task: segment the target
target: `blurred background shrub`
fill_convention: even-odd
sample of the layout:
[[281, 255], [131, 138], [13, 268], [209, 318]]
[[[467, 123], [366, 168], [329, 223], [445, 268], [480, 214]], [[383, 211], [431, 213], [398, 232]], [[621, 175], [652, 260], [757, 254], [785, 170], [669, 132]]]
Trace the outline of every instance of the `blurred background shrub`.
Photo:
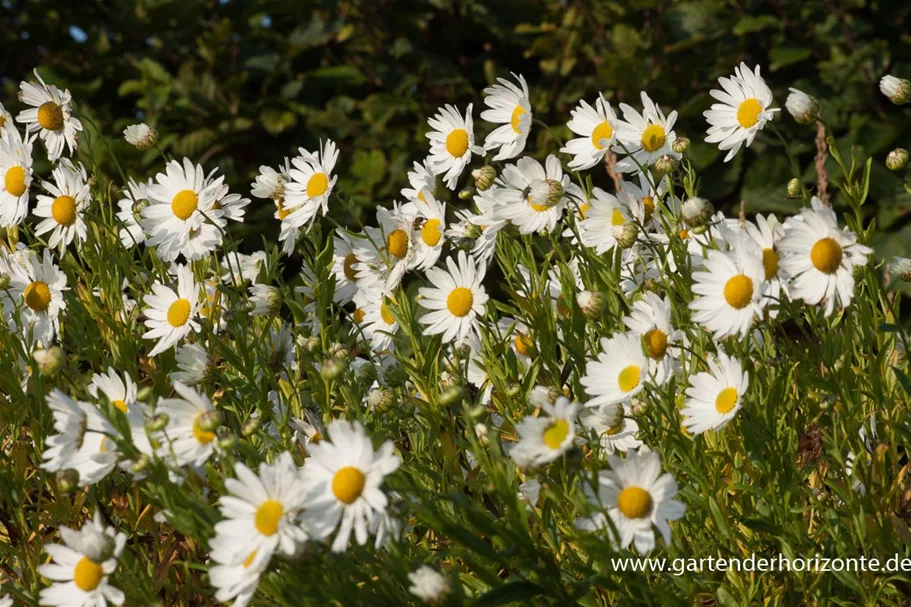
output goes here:
[[[491, 128], [479, 120], [482, 88], [513, 70], [528, 78], [535, 115], [552, 129], [536, 125], [528, 150], [539, 156], [556, 151], [569, 132], [564, 125], [580, 97], [591, 101], [600, 90], [615, 106], [621, 100], [638, 106], [639, 91], [646, 90], [663, 108], [681, 113], [676, 131], [693, 139], [692, 158], [703, 177], [702, 194], [728, 210], [744, 201], [747, 212], [793, 211], [797, 203], [785, 197], [790, 169], [777, 137], [767, 128], [750, 149], [725, 165], [717, 149], [703, 142], [706, 125], [701, 113], [712, 103], [707, 92], [738, 63], [759, 64], [782, 109], [790, 85], [817, 97], [846, 157], [853, 145], [875, 156], [869, 215], [879, 226], [878, 255], [911, 254], [911, 197], [903, 189], [901, 176], [889, 173], [882, 163], [892, 146], [911, 147], [911, 109], [894, 107], [877, 89], [884, 72], [911, 78], [910, 3], [872, 0], [635, 0], [619, 1], [513, 0], [377, 0], [316, 2], [307, 0], [83, 0], [79, 1], [1, 0], [0, 84], [3, 104], [17, 114], [16, 87], [37, 65], [46, 79], [71, 90], [81, 112], [98, 125], [129, 174], [150, 175], [161, 166], [155, 151], [138, 152], [115, 138], [126, 125], [142, 120], [159, 129], [166, 153], [191, 158], [224, 171], [234, 190], [246, 193], [259, 165], [277, 165], [300, 146], [314, 150], [320, 138], [334, 138], [341, 148], [340, 187], [351, 206], [334, 210], [337, 219], [356, 227], [377, 204], [388, 204], [406, 182], [406, 171], [427, 153], [426, 120], [441, 104], [473, 105], [479, 139]], [[815, 185], [815, 127], [800, 127], [784, 111], [774, 122], [795, 148], [806, 185]], [[82, 159], [121, 183], [106, 146], [88, 126]], [[271, 205], [258, 204], [238, 236], [275, 236]], [[596, 173], [596, 180], [607, 186], [607, 175]]]

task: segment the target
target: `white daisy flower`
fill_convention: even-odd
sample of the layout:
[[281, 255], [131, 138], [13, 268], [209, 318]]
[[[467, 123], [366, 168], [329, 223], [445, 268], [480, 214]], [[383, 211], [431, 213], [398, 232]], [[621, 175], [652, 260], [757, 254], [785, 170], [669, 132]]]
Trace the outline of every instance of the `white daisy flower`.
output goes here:
[[333, 241], [334, 243], [332, 271], [335, 277], [335, 289], [333, 295], [333, 301], [341, 306], [353, 301], [358, 291], [358, 284], [359, 272], [354, 267], [360, 263], [355, 252], [355, 240], [344, 231], [336, 229]]
[[501, 317], [497, 324], [497, 329], [502, 339], [507, 340], [510, 348], [515, 354], [518, 359], [524, 363], [529, 364], [538, 356], [538, 350], [532, 332], [526, 324], [519, 320], [509, 317]]
[[732, 159], [744, 143], [748, 148], [757, 134], [779, 109], [770, 107], [773, 101], [771, 90], [760, 76], [760, 66], [756, 66], [754, 71], [749, 69], [743, 61], [735, 70], [735, 74], [729, 78], [721, 77], [718, 80], [723, 90], [711, 90], [710, 95], [721, 103], [714, 104], [703, 114], [711, 126], [707, 132], [706, 143], [718, 143], [720, 150], [728, 152], [724, 159], [725, 163]]
[[240, 194], [236, 193], [230, 193], [230, 189], [228, 185], [223, 183], [224, 176], [220, 176], [213, 180], [213, 178], [218, 169], [213, 169], [207, 177], [207, 188], [211, 183], [214, 201], [213, 205], [213, 209], [221, 212], [220, 217], [213, 217], [213, 222], [223, 228], [227, 226], [227, 220], [243, 223], [247, 206], [251, 203], [251, 199], [244, 197]]
[[35, 69], [34, 73], [40, 84], [21, 81], [19, 96], [20, 101], [33, 107], [23, 111], [16, 117], [16, 121], [26, 125], [27, 134], [36, 132], [45, 145], [50, 160], [54, 162], [63, 154], [64, 148], [68, 147], [71, 155], [77, 147], [77, 132], [82, 131], [83, 127], [80, 121], [71, 115], [71, 93], [67, 90], [62, 91], [54, 85], [46, 85]]
[[201, 326], [194, 320], [203, 306], [199, 299], [200, 288], [196, 283], [191, 269], [185, 265], [176, 265], [177, 285], [176, 291], [157, 281], [152, 285], [152, 293], [146, 295], [143, 301], [147, 307], [142, 311], [146, 317], [145, 325], [149, 330], [143, 335], [143, 339], [158, 339], [157, 343], [148, 356], [155, 356], [166, 351], [183, 339], [191, 332], [198, 332]]
[[18, 134], [18, 132], [13, 121], [12, 115], [7, 111], [4, 105], [0, 102], [0, 140], [4, 139], [14, 131]]
[[557, 398], [554, 404], [547, 402], [539, 402], [540, 406], [548, 415], [539, 417], [527, 416], [514, 426], [520, 440], [510, 451], [509, 455], [520, 468], [530, 468], [553, 462], [572, 447], [575, 439], [576, 419], [581, 405], [561, 396]]
[[339, 529], [331, 547], [334, 552], [342, 552], [346, 549], [352, 530], [359, 545], [364, 545], [367, 540], [369, 523], [386, 510], [388, 500], [381, 488], [384, 478], [398, 468], [402, 460], [393, 454], [394, 444], [388, 440], [376, 452], [360, 423], [335, 420], [328, 425], [328, 439], [310, 445], [310, 457], [301, 472], [307, 488], [307, 506], [303, 513], [303, 520], [309, 533], [317, 539], [324, 539]]
[[836, 305], [847, 307], [851, 303], [855, 283], [853, 274], [856, 267], [866, 265], [873, 250], [857, 242], [857, 235], [846, 228], [839, 229], [835, 212], [814, 196], [811, 209], [803, 209], [798, 216], [788, 218], [784, 225], [785, 234], [779, 243], [779, 249], [782, 254], [781, 266], [791, 276], [790, 295], [793, 299], [801, 299], [811, 305], [822, 305], [827, 316], [833, 312]]
[[395, 304], [390, 295], [385, 293], [380, 290], [364, 288], [359, 290], [354, 300], [356, 305], [355, 320], [362, 337], [370, 341], [370, 347], [375, 353], [394, 350], [393, 338], [399, 329], [399, 325], [389, 309]]
[[255, 197], [265, 199], [270, 199], [280, 204], [284, 199], [284, 186], [289, 181], [291, 168], [289, 159], [285, 158], [285, 163], [276, 170], [271, 167], [265, 166], [260, 166], [259, 172], [251, 186], [251, 194]]
[[260, 273], [267, 265], [267, 257], [265, 251], [257, 251], [250, 255], [235, 252], [231, 252], [225, 255], [221, 262], [223, 269], [221, 279], [225, 284], [233, 284], [238, 287], [242, 286], [246, 282], [256, 283]]
[[525, 147], [528, 135], [531, 129], [533, 115], [529, 97], [529, 90], [524, 77], [513, 73], [520, 86], [502, 78], [498, 78], [498, 84], [484, 89], [486, 110], [481, 113], [481, 118], [489, 122], [503, 125], [494, 129], [485, 139], [484, 147], [487, 151], [499, 149], [493, 160], [505, 160], [513, 158], [521, 154]]
[[682, 354], [680, 347], [684, 340], [684, 333], [674, 328], [671, 321], [671, 307], [667, 296], [663, 299], [651, 292], [646, 292], [642, 299], [633, 303], [631, 315], [623, 318], [623, 322], [632, 332], [641, 336], [644, 349], [649, 361], [649, 379], [657, 385], [663, 385], [670, 379], [678, 365], [678, 360]]
[[232, 607], [247, 607], [257, 589], [261, 575], [267, 570], [273, 553], [265, 550], [257, 550], [249, 554], [247, 558], [238, 563], [232, 562], [236, 560], [233, 555], [214, 551], [210, 555], [212, 564], [208, 571], [209, 581], [216, 590], [215, 599], [220, 602], [227, 602], [233, 600]]
[[33, 177], [32, 164], [32, 140], [23, 140], [14, 127], [9, 133], [0, 139], [0, 176], [4, 177], [0, 185], [0, 227], [7, 228], [18, 225], [26, 216], [28, 212], [29, 193]]
[[485, 150], [475, 144], [473, 131], [472, 104], [469, 103], [464, 119], [453, 105], [446, 105], [434, 116], [427, 121], [432, 130], [425, 135], [430, 141], [430, 154], [425, 162], [435, 175], [443, 175], [444, 182], [450, 190], [454, 190], [462, 173], [471, 160], [472, 154], [483, 154]]
[[79, 250], [87, 235], [86, 228], [83, 216], [92, 199], [87, 173], [83, 165], [75, 165], [68, 159], [62, 159], [53, 170], [54, 183], [43, 181], [42, 186], [51, 196], [38, 195], [34, 215], [43, 219], [36, 227], [36, 235], [42, 235], [50, 232], [48, 245], [51, 249], [59, 247], [60, 253], [75, 239]]
[[205, 380], [211, 371], [211, 367], [208, 353], [206, 349], [197, 344], [186, 344], [177, 347], [175, 356], [177, 364], [178, 370], [171, 373], [170, 377], [172, 381], [182, 383], [191, 386], [201, 383]]
[[156, 409], [156, 413], [168, 415], [168, 425], [154, 437], [160, 445], [158, 455], [171, 461], [177, 466], [189, 465], [200, 468], [212, 455], [216, 447], [216, 433], [208, 429], [207, 419], [217, 414], [207, 396], [178, 382], [174, 382], [174, 389], [180, 398], [168, 398], [159, 400]]
[[414, 257], [415, 269], [425, 270], [434, 266], [438, 261], [445, 242], [444, 234], [446, 227], [445, 213], [447, 204], [438, 202], [432, 194], [427, 194], [425, 198], [425, 204], [415, 208], [415, 213], [412, 217]]
[[471, 250], [471, 255], [480, 265], [487, 266], [494, 255], [496, 249], [497, 235], [501, 229], [507, 226], [507, 221], [499, 217], [497, 210], [499, 206], [498, 197], [499, 186], [494, 185], [487, 190], [475, 195], [474, 200], [478, 213], [472, 214], [461, 210], [455, 212], [468, 223], [473, 225], [481, 233], [476, 235], [475, 242]]
[[768, 301], [763, 294], [765, 273], [762, 256], [756, 244], [743, 238], [735, 238], [730, 251], [709, 250], [701, 271], [694, 272], [692, 291], [699, 296], [688, 305], [693, 312], [692, 320], [702, 325], [718, 339], [735, 335], [745, 338], [753, 325], [754, 319], [761, 314]]
[[151, 180], [145, 183], [137, 182], [130, 178], [127, 185], [127, 189], [123, 190], [124, 197], [118, 203], [119, 210], [117, 216], [122, 226], [119, 232], [121, 243], [125, 248], [130, 248], [145, 242], [145, 233], [139, 223], [140, 215], [140, 206], [148, 203], [148, 187], [152, 184]]
[[778, 315], [778, 306], [788, 294], [789, 275], [780, 262], [779, 244], [785, 233], [783, 224], [772, 214], [765, 216], [757, 214], [754, 223], [746, 222], [744, 227], [747, 233], [761, 250], [764, 273], [763, 296], [769, 300], [770, 310], [770, 316], [774, 318]]
[[[583, 245], [594, 248], [598, 254], [604, 254], [619, 245], [623, 248], [629, 248], [638, 236], [638, 231], [644, 220], [644, 210], [641, 204], [633, 195], [626, 191], [618, 191], [615, 196], [596, 187], [592, 191], [592, 198], [585, 206], [584, 217], [578, 224], [579, 236]], [[631, 233], [633, 242], [629, 242]]]
[[743, 370], [741, 363], [736, 359], [719, 350], [717, 358], [708, 359], [709, 372], [700, 372], [690, 377], [690, 382], [686, 392], [685, 407], [679, 412], [685, 416], [684, 425], [691, 433], [698, 434], [723, 427], [735, 416], [742, 406], [742, 398], [749, 384], [749, 374]]
[[635, 437], [639, 429], [636, 421], [625, 416], [625, 408], [620, 402], [593, 408], [587, 408], [581, 413], [580, 422], [585, 429], [594, 431], [598, 438], [601, 449], [609, 455], [618, 451], [623, 452], [637, 449], [644, 444]]
[[182, 164], [173, 159], [166, 166], [166, 172], [157, 174], [154, 181], [147, 189], [150, 204], [142, 209], [140, 224], [146, 232], [148, 246], [157, 246], [159, 256], [166, 262], [174, 261], [181, 254], [189, 261], [204, 258], [221, 243], [221, 233], [217, 225], [211, 223], [222, 218], [223, 212], [215, 207], [215, 194], [221, 186], [221, 178], [211, 181], [206, 178], [201, 165], [195, 165], [185, 157]]
[[[103, 406], [99, 396], [99, 392], [118, 410], [126, 415], [130, 428], [130, 437], [132, 445], [141, 453], [150, 456], [154, 454], [154, 450], [146, 433], [145, 424], [149, 416], [149, 409], [142, 403], [137, 401], [138, 387], [128, 373], [124, 373], [121, 377], [114, 369], [109, 367], [107, 374], [94, 374], [91, 382], [87, 389], [90, 395]], [[128, 471], [134, 462], [128, 460], [121, 463], [121, 468]], [[105, 444], [98, 447], [104, 446], [106, 452], [113, 450]]]
[[59, 330], [59, 315], [67, 307], [62, 293], [68, 289], [66, 276], [54, 263], [49, 249], [44, 249], [41, 259], [36, 253], [29, 251], [23, 254], [19, 260], [8, 258], [7, 263], [10, 282], [9, 289], [0, 293], [4, 314], [12, 331], [19, 329], [30, 345], [46, 346], [50, 344]]
[[471, 333], [479, 331], [479, 324], [485, 313], [488, 296], [482, 283], [486, 269], [477, 267], [464, 251], [458, 251], [457, 263], [451, 256], [446, 259], [447, 271], [440, 268], [430, 268], [425, 275], [433, 286], [419, 288], [421, 306], [431, 311], [420, 317], [419, 323], [428, 326], [423, 330], [424, 335], [442, 334], [443, 343], [454, 342], [458, 344], [464, 343]]
[[601, 340], [601, 353], [598, 358], [587, 363], [585, 374], [580, 380], [587, 394], [593, 397], [585, 403], [587, 407], [593, 407], [626, 402], [641, 391], [649, 370], [649, 360], [646, 356], [640, 336], [635, 333], [622, 333]]
[[649, 97], [646, 93], [642, 92], [643, 113], [641, 114], [629, 105], [621, 103], [619, 107], [624, 119], [618, 123], [616, 136], [619, 148], [629, 155], [617, 162], [616, 170], [621, 173], [637, 172], [654, 164], [660, 156], [668, 155], [679, 159], [681, 154], [674, 152], [671, 146], [676, 137], [673, 127], [677, 118], [677, 112], [673, 111], [665, 117], [664, 113]]
[[266, 463], [260, 464], [258, 476], [243, 463], [235, 464], [236, 479], [225, 479], [225, 487], [229, 494], [219, 498], [219, 509], [225, 519], [217, 523], [214, 528], [216, 535], [210, 542], [211, 553], [214, 560], [224, 566], [239, 565], [256, 558], [257, 552], [271, 554], [277, 551], [289, 556], [293, 556], [307, 539], [307, 534], [298, 521], [305, 504], [306, 490], [299, 471], [289, 452], [282, 452], [271, 465]]
[[59, 528], [64, 544], [46, 544], [44, 550], [51, 556], [51, 562], [38, 566], [38, 573], [53, 582], [51, 586], [42, 590], [39, 597], [39, 605], [58, 607], [105, 607], [109, 604], [122, 605], [125, 598], [124, 593], [110, 584], [108, 578], [114, 572], [125, 545], [127, 537], [110, 526], [105, 528], [98, 513], [93, 520], [87, 521], [79, 531], [64, 527]]
[[579, 105], [571, 111], [571, 119], [566, 126], [574, 133], [581, 136], [567, 142], [560, 152], [574, 156], [568, 165], [573, 170], [586, 170], [601, 162], [609, 151], [615, 140], [618, 121], [616, 114], [610, 104], [604, 98], [600, 92], [594, 108], [584, 100], [580, 100]]
[[[405, 215], [397, 205], [392, 210], [377, 206], [377, 221], [380, 227], [366, 227], [365, 232], [366, 237], [355, 246], [355, 256], [360, 262], [351, 267], [358, 273], [357, 280], [359, 286], [374, 286], [386, 292], [392, 292], [401, 281], [405, 273], [415, 267], [416, 259], [416, 251], [411, 235], [413, 227], [413, 220]], [[377, 273], [381, 277], [381, 281], [377, 281]]]
[[403, 207], [403, 211], [409, 214], [414, 214], [413, 209], [405, 209], [410, 205], [416, 209], [420, 209], [420, 203], [426, 202], [426, 196], [435, 194], [436, 182], [436, 178], [428, 157], [423, 163], [414, 162], [413, 166], [414, 170], [407, 173], [408, 180], [411, 187], [402, 189], [400, 194], [408, 201]]
[[[628, 452], [625, 460], [613, 455], [607, 456], [611, 469], [599, 472], [597, 489], [595, 493], [586, 485], [589, 502], [593, 505], [603, 507], [617, 532], [617, 544], [623, 549], [633, 543], [640, 554], [645, 554], [655, 547], [655, 536], [653, 527], [657, 527], [667, 544], [671, 539], [671, 531], [668, 522], [683, 517], [685, 505], [673, 498], [679, 489], [671, 473], [662, 474], [660, 457], [657, 453], [642, 450]], [[610, 528], [604, 514], [599, 513], [589, 519], [577, 523], [582, 529], [595, 530]]]
[[127, 126], [123, 131], [124, 140], [129, 144], [134, 146], [141, 151], [149, 150], [158, 140], [158, 132], [145, 123], [140, 123]]
[[289, 173], [289, 179], [284, 185], [284, 211], [290, 212], [283, 220], [286, 224], [294, 228], [308, 228], [318, 214], [325, 215], [328, 210], [328, 201], [338, 177], [331, 174], [338, 159], [338, 151], [334, 141], [320, 142], [320, 150], [314, 154], [300, 148], [300, 155], [291, 160], [292, 168]]
[[564, 209], [570, 198], [580, 201], [584, 199], [581, 189], [570, 181], [570, 176], [564, 174], [562, 167], [556, 156], [549, 155], [544, 166], [534, 159], [527, 157], [520, 158], [515, 165], [506, 165], [501, 176], [498, 180], [500, 187], [496, 191], [497, 206], [495, 212], [497, 218], [508, 221], [517, 226], [522, 234], [551, 232], [560, 220]]
[[408, 591], [425, 603], [437, 603], [442, 602], [445, 597], [450, 591], [450, 585], [448, 579], [432, 568], [426, 565], [423, 565], [413, 572], [408, 574], [408, 578], [411, 583]]
[[[624, 180], [620, 180], [620, 189], [632, 195], [642, 209], [643, 213], [643, 222], [646, 229], [660, 229], [661, 225], [658, 218], [655, 214], [659, 209], [659, 203], [665, 199], [668, 187], [668, 177], [663, 178], [654, 186], [649, 176], [639, 173], [638, 178], [638, 183]], [[675, 199], [664, 201], [674, 216], [680, 216], [681, 206], [680, 200], [674, 197]]]

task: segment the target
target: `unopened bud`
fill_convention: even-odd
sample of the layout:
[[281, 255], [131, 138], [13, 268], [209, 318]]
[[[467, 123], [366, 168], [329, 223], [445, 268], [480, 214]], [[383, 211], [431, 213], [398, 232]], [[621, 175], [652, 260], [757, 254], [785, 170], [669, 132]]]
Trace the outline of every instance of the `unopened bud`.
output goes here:
[[207, 432], [213, 432], [218, 429], [222, 422], [220, 411], [215, 410], [211, 410], [199, 416], [196, 426], [201, 430]]
[[710, 220], [714, 211], [712, 203], [704, 198], [696, 197], [690, 197], [682, 204], [682, 216], [686, 224], [691, 227], [695, 227], [703, 225]]
[[296, 340], [297, 344], [301, 349], [304, 354], [312, 356], [320, 351], [321, 343], [319, 338], [315, 336], [311, 336], [307, 337], [303, 336], [298, 336]]
[[0, 290], [6, 290], [10, 287], [11, 281], [10, 276], [4, 274], [0, 274]]
[[511, 398], [515, 398], [521, 393], [522, 389], [521, 385], [515, 383], [511, 383], [507, 385], [506, 391], [506, 395]]
[[679, 137], [673, 142], [672, 146], [672, 150], [677, 153], [682, 154], [688, 150], [690, 146], [690, 142], [689, 138], [685, 137]]
[[476, 187], [478, 191], [487, 191], [493, 184], [497, 175], [496, 171], [493, 166], [486, 165], [471, 172]]
[[900, 79], [890, 75], [885, 75], [880, 82], [880, 91], [889, 98], [894, 104], [899, 105], [907, 103], [911, 98], [911, 83], [906, 79]]
[[66, 469], [64, 470], [59, 470], [56, 475], [56, 483], [59, 490], [64, 493], [69, 493], [73, 492], [78, 488], [80, 475], [75, 469]]
[[139, 199], [132, 204], [131, 210], [135, 218], [139, 218], [141, 215], [143, 209], [149, 206], [150, 202], [146, 199]]
[[474, 190], [470, 187], [466, 187], [459, 192], [458, 196], [460, 200], [470, 200], [474, 194]]
[[130, 469], [133, 474], [139, 474], [145, 471], [149, 466], [151, 461], [149, 456], [146, 454], [140, 454], [136, 459], [130, 466]]
[[407, 372], [403, 367], [396, 365], [386, 370], [384, 376], [385, 384], [393, 388], [403, 386], [408, 378]]
[[367, 383], [371, 383], [378, 379], [378, 372], [374, 364], [367, 363], [360, 365], [356, 368], [356, 375], [358, 379]]
[[464, 393], [463, 388], [459, 385], [453, 385], [445, 390], [440, 396], [439, 403], [445, 407], [449, 407], [462, 400]]
[[148, 402], [153, 393], [153, 389], [152, 386], [147, 385], [140, 388], [137, 394], [136, 400], [142, 402]]
[[144, 123], [127, 126], [123, 132], [126, 141], [141, 151], [145, 151], [154, 145], [158, 139], [158, 132], [153, 128]]
[[367, 402], [368, 406], [380, 413], [385, 412], [389, 409], [392, 404], [393, 400], [392, 392], [381, 388], [376, 388], [369, 391], [367, 395]]
[[145, 425], [147, 432], [151, 434], [162, 431], [169, 424], [169, 416], [163, 412], [158, 414], [154, 415], [148, 419]]
[[564, 191], [562, 183], [552, 179], [548, 179], [546, 183], [547, 183], [549, 189], [546, 206], [549, 208], [555, 206], [560, 203], [563, 197]]
[[252, 417], [244, 423], [241, 429], [241, 433], [243, 437], [248, 438], [254, 434], [260, 429], [261, 423], [258, 417]]
[[350, 352], [348, 348], [344, 345], [336, 342], [337, 343], [330, 344], [328, 353], [331, 357], [335, 358], [346, 359], [350, 356]]
[[58, 346], [54, 346], [44, 349], [35, 350], [32, 355], [33, 360], [38, 364], [39, 372], [43, 377], [53, 377], [59, 372], [63, 365], [65, 358], [63, 350]]
[[584, 290], [577, 294], [576, 300], [584, 316], [589, 319], [594, 319], [600, 316], [604, 308], [606, 302], [606, 298], [602, 293]]
[[794, 88], [790, 88], [790, 93], [786, 100], [786, 107], [788, 111], [799, 124], [808, 124], [816, 120], [819, 111], [819, 107], [815, 99], [799, 90]]
[[226, 434], [219, 437], [217, 441], [217, 445], [221, 451], [229, 451], [233, 450], [236, 446], [238, 442], [237, 436], [230, 434]]
[[899, 171], [903, 169], [907, 166], [909, 158], [909, 154], [907, 150], [902, 148], [897, 148], [889, 152], [886, 159], [886, 167], [892, 171]]
[[666, 175], [671, 173], [676, 169], [679, 164], [678, 158], [668, 154], [665, 154], [657, 159], [654, 165], [655, 169], [660, 173]]
[[485, 424], [481, 423], [477, 423], [474, 428], [476, 438], [480, 444], [485, 445], [489, 445], [488, 428]]
[[615, 235], [618, 245], [623, 249], [627, 249], [631, 247], [636, 243], [639, 233], [639, 228], [637, 224], [630, 222], [626, 222], [615, 231]]
[[254, 305], [253, 309], [246, 308], [250, 314], [257, 316], [268, 316], [276, 314], [281, 309], [282, 300], [282, 296], [279, 289], [270, 285], [254, 284], [249, 288], [250, 296], [250, 300]]
[[692, 233], [697, 236], [704, 234], [709, 231], [710, 227], [708, 224], [703, 224], [692, 229]]
[[320, 370], [320, 374], [323, 379], [327, 381], [331, 381], [340, 377], [345, 371], [347, 367], [347, 362], [342, 359], [333, 358], [326, 361], [322, 366]]
[[800, 197], [802, 193], [803, 189], [802, 185], [799, 179], [793, 178], [788, 181], [787, 187], [787, 192], [790, 197], [795, 198]]

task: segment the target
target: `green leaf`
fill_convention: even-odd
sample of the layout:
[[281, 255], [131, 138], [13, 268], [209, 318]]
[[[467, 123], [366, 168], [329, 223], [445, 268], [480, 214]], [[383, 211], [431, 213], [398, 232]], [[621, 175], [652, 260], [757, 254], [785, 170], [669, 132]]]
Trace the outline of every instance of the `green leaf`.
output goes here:
[[339, 87], [361, 84], [367, 80], [361, 70], [352, 65], [338, 65], [336, 66], [329, 66], [317, 69], [306, 74], [306, 79], [310, 81], [317, 80], [324, 84]]
[[483, 595], [479, 599], [472, 604], [477, 607], [486, 606], [501, 605], [526, 600], [540, 595], [544, 593], [544, 589], [537, 585], [527, 581], [517, 581], [515, 582], [510, 582], [498, 587]]
[[770, 66], [770, 70], [774, 72], [784, 67], [801, 61], [809, 57], [811, 53], [810, 48], [778, 46], [772, 49], [769, 54], [771, 61]]
[[763, 15], [759, 16], [746, 16], [740, 19], [733, 27], [732, 32], [739, 37], [749, 33], [757, 32], [778, 24], [778, 18], [772, 15]]

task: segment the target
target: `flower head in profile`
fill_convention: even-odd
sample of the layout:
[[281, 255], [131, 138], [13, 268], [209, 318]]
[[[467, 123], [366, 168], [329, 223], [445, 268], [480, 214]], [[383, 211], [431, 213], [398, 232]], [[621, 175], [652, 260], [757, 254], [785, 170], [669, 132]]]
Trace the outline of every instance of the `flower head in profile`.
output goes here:
[[325, 215], [328, 210], [328, 202], [337, 179], [333, 172], [339, 154], [335, 143], [330, 140], [320, 143], [320, 148], [315, 154], [301, 148], [298, 156], [291, 160], [292, 167], [288, 174], [288, 180], [284, 184], [284, 194], [283, 211], [289, 213], [283, 218], [284, 225], [297, 229], [308, 229], [318, 214]]
[[486, 110], [481, 113], [481, 119], [500, 125], [486, 136], [484, 147], [487, 151], [499, 150], [492, 160], [506, 160], [517, 157], [525, 148], [532, 123], [532, 110], [529, 98], [529, 88], [523, 76], [512, 74], [519, 85], [502, 78], [497, 79], [497, 84], [484, 89]]

